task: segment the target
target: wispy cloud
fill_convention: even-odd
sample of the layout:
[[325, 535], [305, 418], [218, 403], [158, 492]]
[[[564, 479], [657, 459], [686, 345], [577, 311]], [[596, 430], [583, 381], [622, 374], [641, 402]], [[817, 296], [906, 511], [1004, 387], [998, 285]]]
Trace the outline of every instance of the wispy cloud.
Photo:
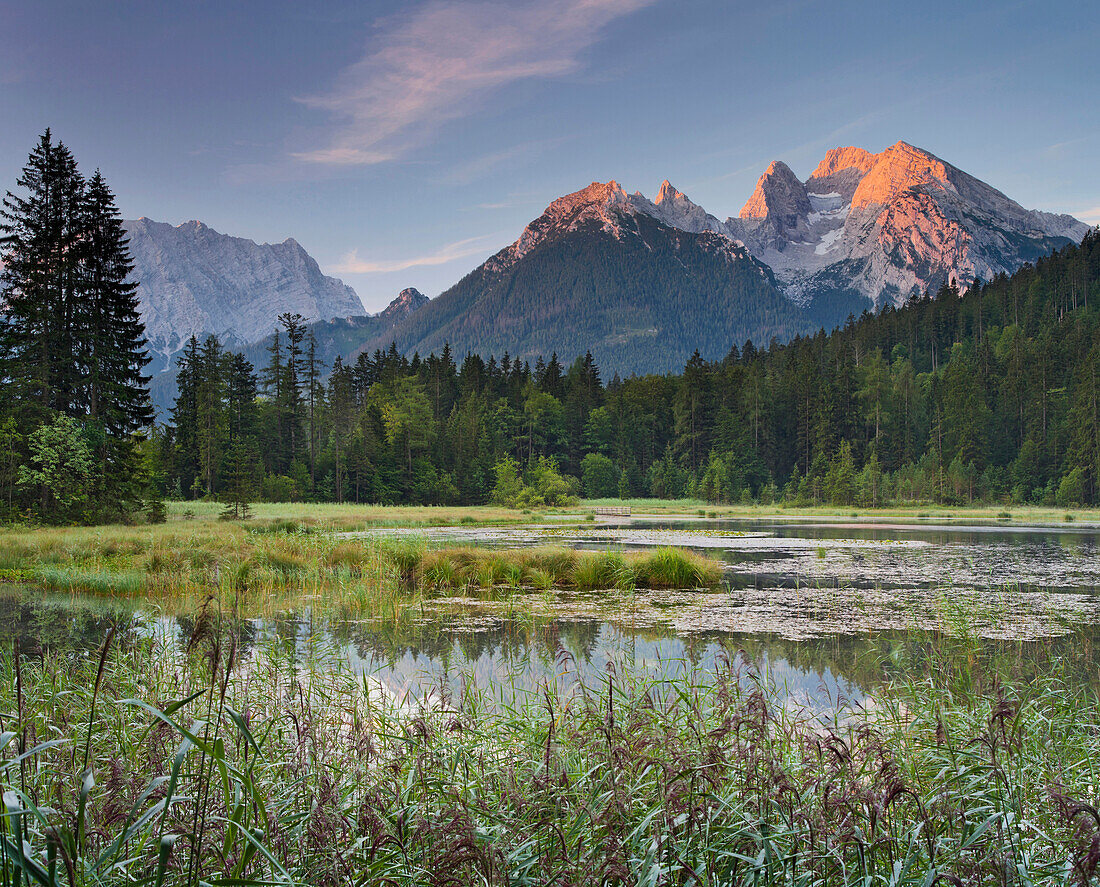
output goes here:
[[1072, 213], [1074, 216], [1090, 225], [1100, 225], [1100, 205]]
[[372, 260], [360, 259], [357, 250], [353, 250], [344, 256], [340, 263], [333, 269], [335, 273], [346, 274], [366, 274], [396, 272], [416, 267], [443, 265], [456, 260], [483, 253], [499, 243], [504, 234], [482, 235], [450, 243], [429, 254], [401, 260]]
[[430, 140], [442, 124], [479, 110], [501, 88], [524, 79], [564, 77], [581, 69], [583, 54], [602, 38], [609, 24], [658, 0], [525, 0], [521, 3], [434, 0], [407, 17], [382, 27], [378, 36], [370, 42], [366, 56], [342, 72], [329, 93], [299, 99], [308, 106], [332, 114], [333, 122], [320, 145], [294, 154], [294, 158], [314, 164], [339, 167], [369, 165], [399, 158], [411, 149]]

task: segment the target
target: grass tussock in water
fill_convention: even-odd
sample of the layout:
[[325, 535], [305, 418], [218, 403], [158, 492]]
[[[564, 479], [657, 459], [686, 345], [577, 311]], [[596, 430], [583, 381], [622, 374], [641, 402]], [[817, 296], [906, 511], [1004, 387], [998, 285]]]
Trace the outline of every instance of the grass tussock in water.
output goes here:
[[7, 884], [291, 884], [481, 885], [559, 884], [778, 885], [1095, 884], [1100, 826], [1092, 806], [1100, 779], [1098, 704], [1093, 691], [1052, 675], [1023, 683], [929, 647], [912, 678], [884, 683], [865, 706], [844, 706], [827, 718], [791, 706], [760, 671], [726, 662], [713, 673], [664, 682], [613, 673], [599, 686], [568, 686], [494, 705], [471, 689], [458, 698], [435, 694], [420, 706], [403, 706], [309, 641], [292, 652], [279, 642], [248, 649], [207, 610], [196, 616], [182, 642], [155, 639], [120, 650], [108, 643], [103, 658], [0, 659], [0, 709], [7, 713], [0, 741], [0, 771], [6, 814], [0, 821], [0, 876]]
[[562, 588], [584, 590], [646, 588], [708, 588], [717, 586], [721, 579], [721, 569], [717, 563], [685, 549], [665, 548], [642, 552], [588, 551], [551, 547], [510, 550], [496, 550], [471, 547], [453, 547], [436, 550], [406, 549], [392, 549], [395, 562], [399, 559], [402, 573], [425, 590], [466, 591], [499, 588]]

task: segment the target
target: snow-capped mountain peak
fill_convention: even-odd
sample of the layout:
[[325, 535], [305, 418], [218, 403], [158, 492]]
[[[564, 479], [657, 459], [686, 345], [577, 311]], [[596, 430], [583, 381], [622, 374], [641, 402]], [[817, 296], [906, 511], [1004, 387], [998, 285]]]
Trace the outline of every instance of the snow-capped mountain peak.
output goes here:
[[789, 297], [803, 303], [838, 292], [868, 298], [876, 307], [888, 302], [896, 304], [954, 279], [964, 286], [977, 277], [988, 279], [1001, 272], [1008, 273], [1069, 240], [1081, 240], [1088, 227], [1074, 218], [1026, 210], [996, 189], [922, 149], [901, 140], [876, 155], [856, 146], [831, 149], [804, 183], [780, 160], [770, 165], [738, 217], [725, 222], [731, 233], [742, 238], [754, 256], [772, 267]]

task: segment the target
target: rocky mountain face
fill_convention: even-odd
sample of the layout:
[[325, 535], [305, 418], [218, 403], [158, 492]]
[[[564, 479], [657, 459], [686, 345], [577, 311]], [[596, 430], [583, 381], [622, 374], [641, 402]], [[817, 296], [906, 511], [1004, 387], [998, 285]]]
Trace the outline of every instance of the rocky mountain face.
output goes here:
[[135, 267], [133, 278], [139, 281], [140, 308], [154, 362], [149, 369], [154, 373], [167, 369], [173, 357], [191, 336], [217, 335], [225, 345], [238, 346], [264, 338], [273, 330], [278, 315], [290, 311], [314, 320], [365, 314], [362, 304], [352, 287], [322, 274], [315, 260], [292, 238], [277, 244], [259, 244], [247, 239], [224, 235], [195, 220], [176, 226], [143, 218], [125, 223]]
[[737, 218], [726, 219], [726, 234], [744, 242], [754, 256], [771, 267], [788, 297], [803, 305], [836, 298], [838, 293], [862, 296], [875, 306], [902, 303], [910, 297], [955, 281], [963, 289], [977, 278], [988, 280], [1000, 273], [1012, 273], [1025, 263], [1084, 236], [1088, 226], [1071, 217], [1026, 210], [1001, 192], [921, 149], [901, 141], [877, 155], [856, 147], [831, 149], [804, 183], [782, 161], [771, 164]]
[[425, 305], [431, 300], [415, 288], [410, 287], [402, 290], [394, 300], [381, 312], [376, 316], [393, 325], [397, 323], [407, 316]]
[[558, 199], [524, 229], [519, 238], [443, 294], [359, 350], [385, 348], [394, 340], [405, 353], [440, 351], [447, 342], [457, 356], [469, 351], [531, 359], [556, 352], [565, 362], [590, 350], [606, 373], [646, 373], [680, 369], [696, 348], [709, 359], [725, 356], [732, 344], [751, 338], [759, 343], [814, 331], [819, 324], [778, 290], [772, 271], [752, 257], [744, 245], [726, 236], [723, 225], [666, 182], [653, 202], [639, 194], [629, 195], [614, 181], [594, 184]]

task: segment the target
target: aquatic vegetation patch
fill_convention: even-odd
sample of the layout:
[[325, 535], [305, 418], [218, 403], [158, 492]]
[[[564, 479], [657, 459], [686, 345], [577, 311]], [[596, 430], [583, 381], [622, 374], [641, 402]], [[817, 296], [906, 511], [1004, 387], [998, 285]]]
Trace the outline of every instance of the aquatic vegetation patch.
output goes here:
[[721, 568], [717, 563], [690, 551], [666, 548], [651, 552], [625, 552], [617, 550], [589, 551], [547, 547], [531, 549], [500, 550], [466, 546], [418, 551], [414, 562], [402, 560], [397, 568], [411, 572], [414, 581], [426, 590], [491, 589], [495, 587], [548, 589], [554, 587], [586, 590], [635, 588], [713, 588], [721, 580]]

